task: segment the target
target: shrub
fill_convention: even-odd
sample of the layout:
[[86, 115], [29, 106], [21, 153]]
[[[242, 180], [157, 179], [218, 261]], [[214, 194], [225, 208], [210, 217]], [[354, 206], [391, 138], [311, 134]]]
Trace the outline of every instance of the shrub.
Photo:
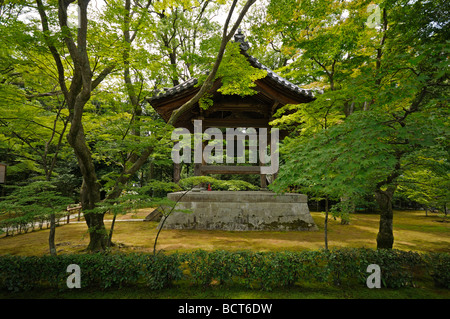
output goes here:
[[299, 257], [299, 261], [301, 264], [299, 268], [299, 280], [307, 282], [325, 282], [329, 279], [330, 270], [328, 260], [329, 255], [327, 251], [321, 250], [315, 251], [305, 251], [300, 253]]
[[186, 178], [179, 180], [179, 184], [183, 190], [189, 190], [193, 188], [194, 187], [198, 187], [201, 185], [214, 184], [217, 180], [211, 177], [207, 176], [194, 176]]
[[359, 282], [365, 284], [368, 274], [366, 271], [369, 264], [375, 264], [381, 267], [381, 280], [384, 287], [393, 288], [397, 288], [414, 285], [414, 274], [418, 268], [424, 267], [424, 260], [418, 253], [383, 249], [376, 250], [366, 249], [339, 249], [330, 251], [328, 260], [329, 264], [328, 266], [331, 278], [334, 284], [340, 284], [344, 281], [348, 283]]
[[298, 272], [296, 268], [297, 264], [294, 262], [296, 253], [256, 253], [244, 254], [248, 259], [245, 263], [246, 285], [249, 287], [259, 287], [264, 290], [270, 290], [275, 287], [288, 286], [296, 282]]
[[376, 264], [380, 266], [381, 270], [381, 279], [384, 286], [390, 288], [398, 288], [408, 286], [414, 286], [414, 275], [416, 268], [420, 268], [425, 266], [423, 257], [417, 253], [397, 250], [383, 249], [374, 250], [366, 249], [359, 249], [356, 258], [360, 261], [361, 271], [366, 276], [365, 272], [369, 264]]
[[236, 191], [256, 190], [259, 190], [259, 187], [252, 184], [248, 182], [240, 180], [217, 180], [216, 184], [213, 185], [219, 190]]
[[417, 253], [394, 250], [347, 249], [339, 249], [330, 251], [274, 252], [255, 252], [247, 251], [233, 252], [215, 251], [211, 252], [201, 251], [196, 251], [185, 256], [191, 278], [198, 284], [207, 285], [215, 280], [220, 283], [240, 283], [250, 288], [260, 288], [268, 291], [275, 287], [288, 286], [298, 283], [306, 282], [327, 283], [337, 285], [365, 285], [368, 276], [367, 267], [371, 264], [378, 264], [381, 269], [381, 280], [384, 287], [395, 288], [414, 286], [418, 275], [423, 273], [422, 269], [428, 269], [429, 274], [435, 281], [437, 285], [448, 288], [449, 286], [450, 258], [448, 254], [421, 255]]
[[450, 254], [435, 253], [431, 253], [425, 256], [427, 266], [427, 270], [429, 274], [434, 280], [435, 286], [450, 289]]
[[187, 263], [190, 275], [197, 285], [209, 285], [214, 280], [216, 280], [222, 284], [231, 282], [233, 276], [239, 275], [240, 270], [237, 261], [239, 257], [236, 253], [220, 250], [213, 252], [213, 253], [202, 250], [199, 250], [192, 252], [185, 255], [184, 259]]
[[150, 180], [145, 186], [135, 189], [141, 194], [143, 194], [152, 197], [161, 197], [159, 198], [165, 197], [168, 193], [180, 191], [183, 189], [180, 186], [173, 182], [167, 182], [155, 180]]
[[324, 267], [320, 266], [320, 258], [313, 258], [319, 256], [323, 256], [322, 252], [262, 252], [242, 251], [236, 252], [218, 251], [208, 252], [200, 250], [190, 253], [185, 257], [191, 278], [198, 284], [207, 285], [214, 281], [221, 283], [235, 283], [242, 284], [249, 288], [260, 288], [264, 290], [270, 290], [275, 287], [288, 286], [292, 285], [299, 280], [323, 281], [324, 277]]
[[69, 275], [66, 271], [68, 264], [78, 264], [81, 269], [81, 288], [105, 289], [110, 287], [137, 286], [145, 286], [151, 289], [162, 289], [181, 279], [193, 285], [228, 284], [242, 285], [252, 289], [270, 290], [277, 287], [283, 287], [310, 282], [353, 286], [358, 285], [366, 285], [366, 279], [370, 274], [366, 271], [369, 264], [378, 264], [381, 269], [381, 279], [384, 287], [394, 288], [413, 286], [417, 277], [427, 275], [434, 279], [436, 286], [450, 288], [450, 254], [440, 253], [421, 254], [396, 250], [344, 249], [327, 251], [322, 250], [295, 252], [263, 252], [243, 251], [233, 252], [220, 250], [209, 252], [200, 249], [189, 253], [177, 253], [169, 255], [159, 254], [155, 255], [143, 254], [116, 254], [112, 255], [92, 254], [49, 256], [38, 257], [0, 256], [0, 289], [7, 289], [13, 291], [37, 289], [46, 287], [62, 289], [66, 289], [66, 280]]
[[180, 279], [182, 274], [177, 256], [165, 255], [129, 254], [106, 255], [100, 254], [83, 254], [79, 255], [69, 255], [36, 257], [0, 256], [0, 289], [6, 289], [14, 291], [45, 287], [62, 288], [66, 287], [66, 280], [69, 275], [66, 271], [68, 265], [73, 264], [80, 266], [81, 272], [81, 288], [98, 288], [103, 289], [111, 287], [134, 286], [142, 284], [152, 289], [159, 289], [169, 286], [173, 280]]
[[213, 190], [239, 191], [252, 190], [257, 190], [260, 188], [248, 182], [240, 180], [219, 180], [212, 177], [206, 176], [193, 176], [180, 180], [180, 186], [185, 190], [189, 190], [194, 187], [201, 185], [206, 185], [210, 184]]

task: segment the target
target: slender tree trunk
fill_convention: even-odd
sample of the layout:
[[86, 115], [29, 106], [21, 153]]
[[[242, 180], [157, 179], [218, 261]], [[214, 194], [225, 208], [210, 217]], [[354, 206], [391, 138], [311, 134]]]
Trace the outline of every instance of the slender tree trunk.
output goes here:
[[109, 233], [107, 245], [107, 248], [110, 248], [112, 243], [112, 237], [114, 229], [115, 222], [117, 214], [117, 212], [115, 212], [113, 218], [110, 231]]
[[159, 226], [159, 228], [157, 234], [155, 238], [153, 250], [153, 255], [156, 255], [156, 249], [158, 238], [160, 233], [163, 228], [165, 222], [169, 216], [173, 209], [167, 214], [165, 214], [164, 209], [162, 206], [161, 208], [163, 211], [163, 215], [162, 220]]
[[156, 255], [156, 249], [158, 238], [160, 233], [163, 228], [164, 224], [167, 219], [171, 214], [180, 200], [190, 191], [195, 187], [197, 187], [200, 185], [196, 185], [191, 188], [191, 189], [186, 191], [182, 194], [171, 208], [169, 212], [167, 214], [165, 211], [163, 206], [159, 206], [162, 211], [163, 216], [162, 217], [157, 234], [155, 238], [153, 250], [153, 255]]
[[328, 217], [328, 213], [329, 213], [328, 209], [329, 205], [328, 200], [328, 196], [326, 196], [325, 205], [325, 215], [324, 230], [325, 248], [325, 250], [328, 250], [328, 240], [327, 235]]
[[180, 180], [181, 174], [181, 163], [174, 163], [173, 181], [173, 182], [177, 184], [178, 184]]
[[391, 186], [384, 191], [380, 189], [376, 191], [375, 196], [380, 209], [380, 215], [379, 232], [377, 236], [377, 249], [392, 249], [394, 240], [393, 229], [393, 214], [392, 203], [393, 195], [395, 191], [395, 187]]
[[55, 256], [57, 255], [55, 243], [55, 232], [56, 228], [55, 215], [53, 212], [51, 215], [50, 213], [50, 226], [49, 241], [49, 245], [50, 255]]

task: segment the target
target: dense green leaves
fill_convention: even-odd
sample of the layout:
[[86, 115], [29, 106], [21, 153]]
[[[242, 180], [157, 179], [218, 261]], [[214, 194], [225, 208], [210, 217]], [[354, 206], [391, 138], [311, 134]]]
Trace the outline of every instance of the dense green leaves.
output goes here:
[[181, 179], [179, 185], [185, 190], [189, 190], [194, 187], [206, 187], [209, 185], [214, 190], [227, 190], [231, 191], [252, 190], [258, 190], [258, 187], [248, 182], [240, 180], [219, 180], [215, 178], [207, 176], [193, 176], [187, 178]]
[[81, 270], [81, 288], [119, 288], [123, 286], [142, 285], [151, 289], [162, 289], [181, 277], [178, 256], [150, 255], [111, 255], [89, 254], [87, 255], [63, 255], [56, 257], [49, 256], [41, 257], [27, 257], [5, 256], [0, 257], [0, 288], [12, 291], [27, 290], [42, 287], [50, 287], [54, 289], [67, 289], [66, 282], [68, 276], [67, 267], [72, 264], [78, 265]]
[[[28, 184], [38, 178], [56, 182], [74, 202], [84, 190], [93, 200], [84, 206], [103, 208], [113, 203], [102, 202], [103, 198], [117, 199], [116, 208], [121, 207], [120, 194], [135, 186], [144, 187], [135, 194], [146, 201], [149, 196], [164, 196], [166, 192], [180, 189], [171, 184], [173, 163], [170, 159], [171, 130], [145, 100], [156, 92], [196, 77], [202, 81], [214, 62], [221, 40], [221, 21], [215, 14], [226, 7], [226, 1], [109, 1], [100, 7], [89, 4], [87, 29], [79, 29], [75, 2], [69, 5], [69, 26], [64, 26], [56, 1], [32, 1], [7, 1], [0, 6], [0, 160], [8, 163], [8, 182], [15, 185]], [[281, 192], [295, 190], [319, 198], [342, 200], [332, 211], [350, 211], [357, 201], [387, 190], [400, 191], [405, 197], [446, 213], [448, 198], [448, 138], [449, 54], [448, 1], [420, 1], [394, 0], [378, 1], [272, 0], [254, 6], [242, 27], [251, 46], [248, 52], [292, 82], [315, 92], [315, 101], [307, 104], [283, 106], [275, 115], [272, 125], [292, 131], [282, 147], [281, 170], [271, 189]], [[251, 67], [235, 43], [229, 43], [216, 77], [222, 81], [221, 94], [241, 96], [255, 94], [253, 82], [265, 76], [265, 72]], [[242, 182], [209, 180], [214, 189], [242, 190], [254, 188]], [[213, 105], [209, 95], [205, 94], [198, 102], [204, 110]], [[80, 117], [74, 117], [74, 100], [84, 102], [77, 106]], [[81, 135], [67, 141], [69, 129]], [[185, 180], [181, 188], [191, 187], [195, 180]], [[378, 25], [367, 23], [375, 13]], [[76, 52], [83, 52], [84, 65]], [[89, 80], [90, 85], [83, 84], [82, 78]]]
[[66, 279], [71, 274], [66, 271], [68, 265], [75, 264], [81, 268], [81, 289], [92, 288], [99, 289], [143, 286], [152, 289], [163, 289], [180, 280], [193, 285], [239, 285], [253, 289], [271, 290], [278, 287], [289, 287], [297, 284], [318, 283], [329, 285], [342, 285], [347, 287], [366, 286], [366, 281], [370, 273], [366, 271], [370, 264], [380, 265], [382, 287], [395, 288], [415, 286], [419, 280], [428, 280], [433, 278], [437, 286], [449, 288], [449, 255], [444, 253], [422, 254], [392, 250], [340, 249], [331, 251], [277, 252], [225, 251], [216, 251], [210, 252], [199, 250], [188, 253], [177, 253], [169, 255], [125, 254], [104, 255], [100, 254], [33, 257], [0, 256], [0, 288], [15, 291], [37, 289], [41, 288], [66, 289]]
[[[325, 89], [324, 94], [317, 94], [317, 100], [307, 105], [287, 106], [278, 113], [279, 118], [271, 123], [281, 127], [295, 127], [297, 136], [285, 141], [284, 157], [285, 163], [273, 188], [278, 191], [287, 191], [289, 187], [296, 187], [301, 191], [317, 196], [329, 196], [336, 199], [344, 197], [360, 197], [386, 187], [395, 187], [399, 184], [414, 197], [413, 185], [421, 182], [417, 179], [420, 172], [433, 172], [440, 189], [446, 189], [444, 179], [448, 172], [448, 145], [444, 141], [448, 135], [448, 42], [448, 28], [443, 28], [449, 21], [443, 21], [441, 13], [444, 3], [393, 1], [380, 2], [380, 26], [373, 28], [361, 26], [367, 16], [367, 1], [354, 1], [345, 3], [319, 1], [283, 2], [289, 9], [285, 11], [280, 2], [274, 0], [269, 7], [268, 16], [279, 24], [270, 26], [279, 32], [288, 26], [290, 31], [284, 33], [283, 45], [295, 48], [294, 62], [284, 69], [289, 74], [302, 74], [294, 69], [300, 65], [314, 65], [319, 73], [312, 78], [297, 78], [302, 84]], [[439, 191], [428, 188], [430, 198], [435, 195], [443, 199], [441, 205], [448, 199], [448, 190], [439, 195]], [[314, 74], [313, 69], [308, 68], [305, 73]]]
[[372, 112], [367, 112], [363, 114], [355, 113], [343, 123], [321, 132], [301, 143], [297, 140], [288, 140], [286, 144], [285, 157], [286, 162], [281, 168], [279, 177], [271, 187], [279, 191], [285, 191], [290, 186], [299, 186], [301, 191], [315, 195], [326, 194], [336, 198], [343, 196], [362, 194], [372, 191], [378, 181], [385, 179], [389, 174], [392, 167], [396, 160], [387, 140], [391, 130], [382, 125], [383, 118]]
[[268, 73], [264, 70], [257, 69], [252, 67], [247, 59], [240, 52], [239, 43], [228, 43], [225, 55], [217, 73], [217, 77], [221, 79], [222, 85], [218, 91], [225, 95], [233, 94], [243, 96], [256, 94], [258, 92], [252, 89], [252, 88], [256, 86], [255, 81], [259, 79], [264, 78]]
[[56, 215], [58, 219], [65, 215], [66, 206], [73, 203], [73, 199], [62, 195], [52, 183], [45, 181], [37, 181], [26, 185], [17, 187], [11, 194], [0, 201], [0, 215], [2, 219], [0, 226], [6, 229], [6, 235], [12, 234], [15, 230], [18, 233], [23, 231], [25, 232], [38, 226], [42, 229], [44, 222], [49, 223], [51, 215]]

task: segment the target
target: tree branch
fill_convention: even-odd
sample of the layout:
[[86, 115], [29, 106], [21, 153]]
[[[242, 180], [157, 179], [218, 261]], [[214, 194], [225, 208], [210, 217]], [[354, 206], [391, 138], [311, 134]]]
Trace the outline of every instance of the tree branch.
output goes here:
[[97, 78], [93, 80], [91, 86], [91, 90], [94, 90], [106, 77], [108, 75], [115, 69], [116, 65], [114, 62], [113, 64], [112, 64], [104, 69], [103, 70], [97, 77]]
[[124, 168], [120, 176], [117, 180], [114, 186], [112, 191], [107, 195], [106, 200], [115, 199], [119, 197], [122, 191], [123, 187], [128, 181], [142, 166], [151, 154], [155, 148], [149, 147], [143, 151], [143, 152], [135, 161], [132, 166], [128, 169]]
[[33, 99], [34, 98], [50, 96], [60, 95], [64, 93], [61, 91], [57, 91], [53, 92], [48, 92], [44, 93], [30, 94], [24, 96], [29, 100]]
[[61, 89], [67, 100], [68, 97], [68, 90], [65, 82], [64, 71], [64, 67], [62, 63], [61, 58], [55, 46], [53, 45], [49, 36], [50, 32], [49, 30], [48, 19], [43, 5], [42, 0], [36, 0], [38, 11], [41, 19], [41, 23], [43, 30], [44, 38], [47, 45], [53, 57], [56, 64], [58, 75], [58, 81]]
[[173, 125], [182, 114], [190, 110], [211, 87], [216, 76], [216, 74], [222, 60], [226, 46], [229, 41], [236, 31], [242, 20], [245, 15], [251, 6], [256, 0], [247, 0], [247, 1], [239, 15], [230, 32], [228, 32], [228, 26], [235, 7], [238, 0], [234, 0], [227, 17], [223, 30], [223, 34], [221, 43], [219, 51], [211, 72], [195, 96], [176, 110], [174, 110], [167, 124]]

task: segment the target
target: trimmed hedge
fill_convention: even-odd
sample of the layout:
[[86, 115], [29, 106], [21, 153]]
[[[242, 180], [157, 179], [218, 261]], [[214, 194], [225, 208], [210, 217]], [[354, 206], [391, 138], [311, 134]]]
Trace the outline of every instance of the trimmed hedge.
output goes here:
[[12, 256], [8, 255], [0, 257], [0, 289], [6, 289], [14, 291], [29, 290], [36, 288], [67, 288], [66, 281], [70, 273], [67, 273], [67, 266], [74, 263], [81, 268], [81, 288], [92, 288], [103, 289], [113, 287], [143, 285], [151, 289], [159, 289], [167, 287], [175, 280], [181, 279], [182, 275], [178, 256], [174, 255], [122, 254], [113, 255], [93, 254], [82, 254], [80, 255], [64, 255], [58, 256], [28, 257]]
[[397, 288], [416, 285], [417, 280], [434, 280], [436, 286], [450, 288], [450, 255], [442, 253], [421, 254], [396, 250], [340, 249], [329, 251], [322, 250], [295, 252], [258, 252], [246, 251], [234, 252], [218, 250], [210, 252], [199, 250], [188, 253], [177, 253], [168, 255], [130, 254], [121, 254], [107, 255], [99, 254], [48, 256], [36, 257], [0, 256], [0, 288], [14, 291], [47, 288], [67, 289], [66, 281], [70, 273], [65, 272], [69, 264], [79, 264], [81, 271], [81, 288], [105, 289], [110, 287], [137, 286], [145, 286], [151, 289], [162, 289], [180, 280], [192, 285], [229, 284], [243, 285], [247, 288], [269, 290], [279, 287], [310, 282], [339, 285], [366, 285], [366, 279], [371, 274], [366, 271], [369, 264], [378, 264], [381, 269], [382, 287]]
[[347, 249], [329, 251], [275, 252], [238, 252], [218, 251], [212, 252], [196, 251], [185, 257], [188, 265], [190, 276], [196, 284], [209, 284], [214, 280], [220, 283], [227, 283], [231, 282], [240, 283], [250, 288], [260, 288], [264, 290], [269, 290], [275, 287], [288, 286], [298, 283], [307, 282], [328, 283], [338, 285], [366, 285], [367, 278], [371, 273], [366, 272], [369, 264], [378, 264], [381, 269], [381, 280], [384, 287], [395, 288], [414, 286], [415, 280], [427, 273], [434, 279], [436, 284], [442, 287], [450, 288], [450, 279], [448, 273], [450, 269], [450, 256], [446, 254], [433, 254], [421, 255], [417, 253], [394, 250]]
[[258, 190], [260, 186], [256, 186], [248, 182], [240, 180], [221, 180], [208, 176], [191, 176], [193, 177], [188, 177], [180, 180], [179, 185], [185, 190], [189, 190], [196, 186], [203, 184], [205, 186], [210, 184], [213, 190], [230, 191], [235, 191]]

